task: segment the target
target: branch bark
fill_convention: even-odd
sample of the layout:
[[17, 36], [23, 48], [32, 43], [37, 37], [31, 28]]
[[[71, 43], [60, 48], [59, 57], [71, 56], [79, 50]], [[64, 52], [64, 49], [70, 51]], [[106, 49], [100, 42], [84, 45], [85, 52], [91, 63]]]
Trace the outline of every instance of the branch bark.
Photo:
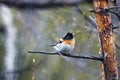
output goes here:
[[102, 71], [103, 69], [102, 76], [102, 80], [118, 80], [118, 71], [117, 67], [116, 58], [114, 46], [113, 36], [113, 32], [111, 31], [113, 31], [111, 25], [111, 19], [109, 14], [108, 11], [105, 10], [110, 8], [109, 5], [108, 0], [94, 0], [94, 9], [96, 16], [96, 22], [98, 26], [98, 33], [102, 32], [101, 33], [101, 48], [100, 52], [104, 60], [103, 59]]

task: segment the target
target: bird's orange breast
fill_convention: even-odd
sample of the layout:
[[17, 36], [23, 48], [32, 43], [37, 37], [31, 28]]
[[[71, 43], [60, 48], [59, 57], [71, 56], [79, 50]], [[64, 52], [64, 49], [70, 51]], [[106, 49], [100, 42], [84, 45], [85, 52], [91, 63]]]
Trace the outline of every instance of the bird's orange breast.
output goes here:
[[63, 40], [62, 38], [62, 42], [63, 42], [70, 45], [75, 45], [75, 39], [69, 40]]

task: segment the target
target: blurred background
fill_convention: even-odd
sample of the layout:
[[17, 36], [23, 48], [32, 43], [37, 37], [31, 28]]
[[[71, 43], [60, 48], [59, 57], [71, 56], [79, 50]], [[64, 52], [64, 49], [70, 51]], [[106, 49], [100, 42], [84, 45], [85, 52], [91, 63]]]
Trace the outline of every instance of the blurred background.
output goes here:
[[[76, 33], [75, 34], [76, 42], [75, 47], [73, 53], [85, 56], [90, 56], [92, 55], [99, 56], [99, 49], [100, 47], [99, 42], [99, 38], [97, 34], [97, 31], [95, 23], [95, 14], [88, 11], [93, 8], [93, 4], [92, 0], [16, 0], [18, 1], [12, 0], [1, 0], [0, 3], [0, 80], [101, 80], [101, 62], [97, 61], [89, 60], [78, 59], [68, 58], [64, 58], [58, 55], [31, 54], [27, 52], [30, 50], [33, 50], [49, 52], [54, 52], [55, 50], [48, 45], [53, 44], [58, 41], [60, 37], [62, 37], [65, 33], [70, 32]], [[119, 66], [119, 56], [120, 56], [119, 52], [120, 46], [119, 48], [120, 42], [120, 29], [116, 29], [114, 33], [114, 40], [117, 47], [116, 46], [116, 51], [118, 63], [118, 68]], [[119, 26], [120, 22], [118, 16], [112, 15], [112, 19], [114, 27], [115, 26]], [[28, 5], [22, 4], [24, 3], [31, 4], [32, 8]], [[33, 4], [39, 4], [41, 5], [37, 6]], [[38, 6], [42, 5], [41, 7]]]

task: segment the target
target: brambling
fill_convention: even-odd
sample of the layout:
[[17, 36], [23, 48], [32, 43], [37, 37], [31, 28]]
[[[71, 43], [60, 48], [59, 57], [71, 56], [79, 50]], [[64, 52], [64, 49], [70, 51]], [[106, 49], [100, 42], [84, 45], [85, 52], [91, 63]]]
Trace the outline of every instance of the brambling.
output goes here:
[[71, 53], [74, 48], [75, 42], [75, 38], [73, 33], [68, 32], [68, 34], [67, 32], [63, 38], [60, 38], [59, 42], [57, 42], [54, 46], [53, 44], [53, 48], [55, 48], [55, 50], [59, 53]]

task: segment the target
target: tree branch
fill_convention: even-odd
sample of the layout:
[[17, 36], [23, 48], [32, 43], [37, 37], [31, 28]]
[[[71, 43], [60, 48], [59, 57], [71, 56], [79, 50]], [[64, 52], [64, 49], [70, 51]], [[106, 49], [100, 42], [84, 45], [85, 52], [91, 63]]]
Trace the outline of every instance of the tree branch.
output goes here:
[[70, 2], [51, 2], [43, 3], [37, 2], [39, 3], [35, 2], [23, 2], [19, 1], [5, 0], [0, 0], [0, 3], [3, 4], [7, 5], [7, 6], [21, 9], [46, 9], [53, 8], [66, 7], [71, 7], [77, 5], [75, 4], [80, 4], [81, 2], [82, 1]]
[[[73, 58], [78, 58], [85, 59], [89, 59], [94, 60], [103, 61], [103, 58], [101, 57], [89, 56], [82, 56], [78, 55], [70, 54], [61, 53], [62, 56]], [[61, 55], [59, 53], [54, 52], [50, 52], [38, 51], [28, 51], [28, 53], [37, 53], [42, 54], [55, 55]]]
[[105, 53], [104, 48], [102, 37], [102, 32], [99, 32], [100, 41], [101, 45], [101, 50], [103, 59], [103, 63], [105, 76], [105, 80], [108, 80], [107, 74], [106, 61], [106, 57]]

